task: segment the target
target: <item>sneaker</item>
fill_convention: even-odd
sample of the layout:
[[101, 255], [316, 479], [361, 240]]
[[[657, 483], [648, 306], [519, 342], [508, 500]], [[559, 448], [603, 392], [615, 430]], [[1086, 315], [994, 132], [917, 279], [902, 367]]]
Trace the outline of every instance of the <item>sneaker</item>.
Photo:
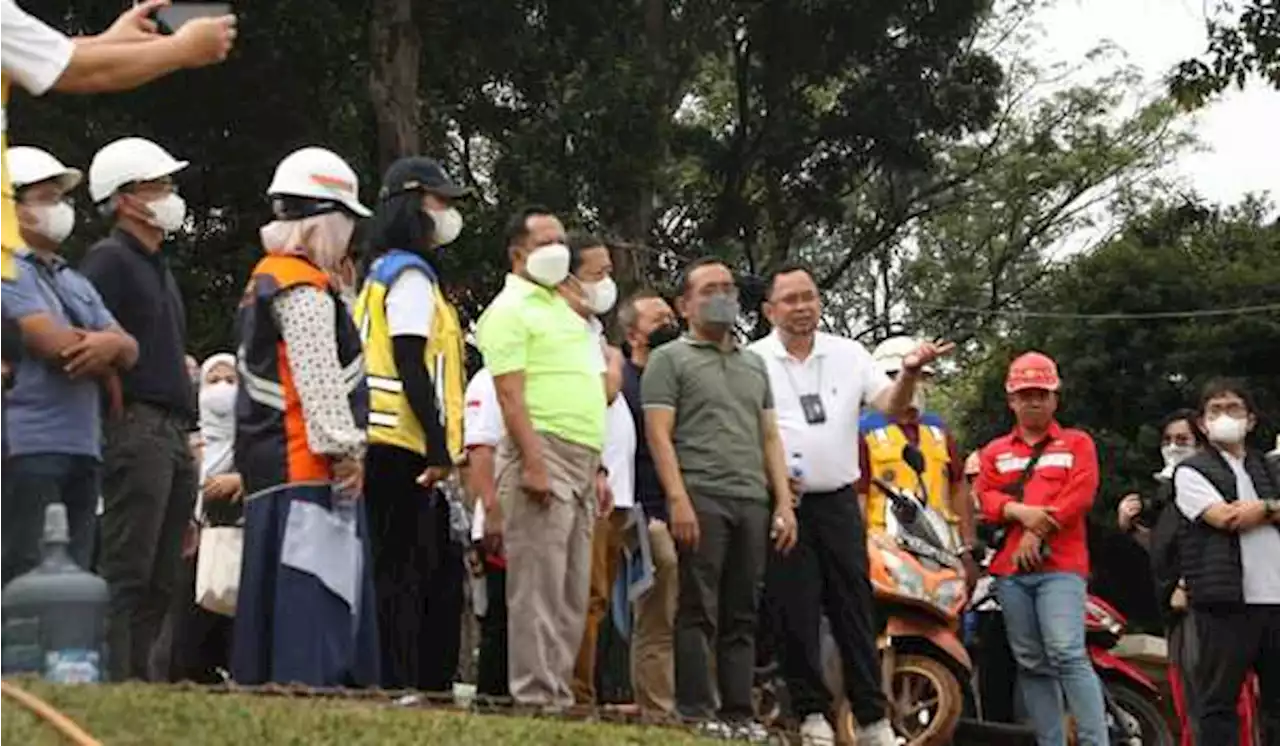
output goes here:
[[802, 746], [835, 746], [835, 735], [831, 726], [823, 715], [815, 713], [807, 716], [802, 723], [799, 730]]
[[733, 737], [738, 740], [745, 741], [751, 743], [763, 744], [768, 742], [770, 735], [768, 729], [764, 727], [761, 723], [754, 721], [747, 721], [738, 723], [733, 726]]
[[883, 719], [868, 726], [856, 726], [854, 733], [856, 746], [898, 746], [897, 737], [887, 719]]

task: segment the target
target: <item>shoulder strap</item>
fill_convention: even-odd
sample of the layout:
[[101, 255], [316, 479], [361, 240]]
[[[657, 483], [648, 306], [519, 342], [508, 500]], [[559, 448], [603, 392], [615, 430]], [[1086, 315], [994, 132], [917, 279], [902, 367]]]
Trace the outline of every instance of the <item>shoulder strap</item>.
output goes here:
[[1026, 484], [1030, 479], [1037, 464], [1052, 439], [1048, 435], [1033, 447], [1032, 453], [1026, 465], [1016, 481], [1004, 490], [1008, 494], [1018, 501], [1022, 501]]

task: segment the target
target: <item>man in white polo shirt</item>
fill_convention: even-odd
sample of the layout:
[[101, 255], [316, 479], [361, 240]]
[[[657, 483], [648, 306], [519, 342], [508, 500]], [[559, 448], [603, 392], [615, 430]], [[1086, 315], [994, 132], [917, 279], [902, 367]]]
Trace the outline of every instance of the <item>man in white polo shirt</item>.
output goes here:
[[855, 733], [858, 746], [887, 746], [896, 742], [886, 712], [875, 648], [872, 594], [867, 572], [866, 529], [853, 488], [860, 474], [858, 461], [859, 419], [863, 403], [894, 416], [910, 405], [922, 367], [948, 351], [951, 345], [924, 344], [903, 359], [901, 374], [892, 382], [858, 342], [816, 331], [822, 310], [817, 284], [802, 266], [785, 266], [771, 274], [764, 310], [775, 330], [749, 348], [764, 358], [774, 396], [780, 434], [794, 474], [799, 472], [799, 543], [789, 555], [775, 557], [768, 588], [782, 634], [780, 656], [795, 719], [800, 720], [803, 743], [826, 746], [835, 742], [829, 720], [833, 701], [821, 673], [819, 625], [825, 611], [841, 656], [846, 693], [857, 722]]

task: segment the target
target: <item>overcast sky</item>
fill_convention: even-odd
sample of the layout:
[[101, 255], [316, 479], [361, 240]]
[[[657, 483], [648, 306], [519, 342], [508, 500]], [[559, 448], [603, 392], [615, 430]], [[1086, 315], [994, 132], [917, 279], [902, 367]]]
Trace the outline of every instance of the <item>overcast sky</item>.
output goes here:
[[[1155, 83], [1178, 61], [1202, 53], [1206, 46], [1205, 13], [1215, 5], [1217, 0], [1058, 0], [1055, 5], [1040, 12], [1034, 20], [1044, 29], [1044, 43], [1037, 48], [1038, 60], [1045, 63], [1076, 60], [1100, 43], [1108, 40], [1123, 50], [1127, 58]], [[1187, 184], [1212, 201], [1233, 202], [1249, 192], [1270, 192], [1273, 202], [1280, 199], [1280, 132], [1280, 93], [1255, 80], [1244, 92], [1233, 88], [1194, 117], [1196, 132], [1207, 147], [1207, 152], [1188, 153], [1179, 160], [1175, 171]]]

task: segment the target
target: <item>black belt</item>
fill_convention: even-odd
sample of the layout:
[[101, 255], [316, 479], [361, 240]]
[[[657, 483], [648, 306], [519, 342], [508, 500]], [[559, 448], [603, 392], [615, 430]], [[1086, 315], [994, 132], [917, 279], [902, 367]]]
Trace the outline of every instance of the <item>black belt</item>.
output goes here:
[[834, 490], [826, 491], [803, 491], [800, 496], [804, 500], [833, 497], [847, 497], [853, 494], [854, 489], [852, 484], [848, 484]]

